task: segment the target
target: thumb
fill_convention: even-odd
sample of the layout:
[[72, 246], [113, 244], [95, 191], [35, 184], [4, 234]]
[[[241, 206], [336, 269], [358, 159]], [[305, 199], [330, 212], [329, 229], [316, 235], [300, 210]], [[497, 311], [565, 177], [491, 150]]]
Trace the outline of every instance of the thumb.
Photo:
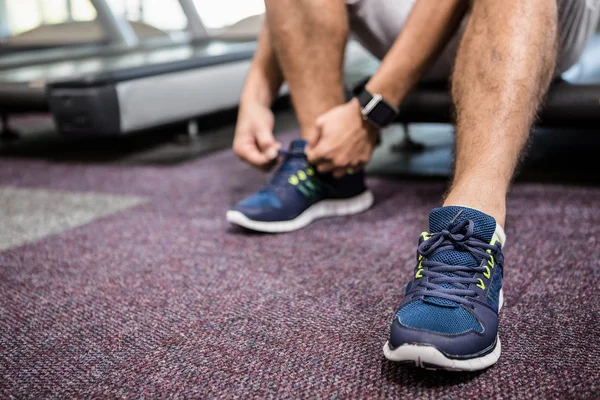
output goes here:
[[326, 118], [326, 114], [321, 114], [315, 121], [315, 126], [320, 129], [322, 128], [325, 123]]
[[269, 160], [273, 160], [277, 158], [279, 154], [279, 149], [281, 148], [281, 144], [275, 140], [274, 144], [263, 152], [265, 155]]
[[315, 121], [312, 134], [307, 141], [310, 148], [311, 147], [315, 147], [318, 143], [321, 138], [323, 129], [326, 122], [326, 114], [321, 114]]
[[306, 139], [307, 143], [307, 147], [312, 148], [314, 148], [318, 143], [320, 139], [321, 135], [321, 126], [316, 124], [311, 129], [309, 136], [308, 134]]
[[280, 147], [280, 143], [275, 140], [273, 133], [269, 130], [264, 129], [257, 132], [256, 137], [256, 141], [259, 149], [265, 156], [271, 160], [277, 158], [277, 153]]

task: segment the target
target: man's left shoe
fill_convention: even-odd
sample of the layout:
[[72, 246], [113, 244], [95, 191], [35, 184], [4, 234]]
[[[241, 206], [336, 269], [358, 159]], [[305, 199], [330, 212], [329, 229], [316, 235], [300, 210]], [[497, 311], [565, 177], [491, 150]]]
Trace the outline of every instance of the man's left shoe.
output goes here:
[[319, 218], [357, 214], [370, 208], [373, 202], [373, 195], [365, 184], [363, 170], [348, 174], [337, 180], [330, 174], [320, 174], [308, 163], [304, 150], [306, 142], [302, 140], [296, 140], [291, 143], [289, 150], [280, 151], [283, 161], [266, 186], [258, 192], [234, 206], [225, 216], [229, 222], [251, 230], [270, 233], [289, 232], [302, 228]]
[[485, 369], [498, 361], [501, 349], [498, 334], [498, 314], [503, 304], [502, 283], [504, 259], [502, 249], [505, 239], [504, 231], [496, 223], [495, 219], [477, 210], [465, 207], [451, 206], [434, 209], [430, 215], [430, 233], [421, 233], [414, 276], [406, 288], [406, 294], [392, 322], [390, 337], [383, 350], [385, 357], [390, 360], [425, 368], [465, 371]]

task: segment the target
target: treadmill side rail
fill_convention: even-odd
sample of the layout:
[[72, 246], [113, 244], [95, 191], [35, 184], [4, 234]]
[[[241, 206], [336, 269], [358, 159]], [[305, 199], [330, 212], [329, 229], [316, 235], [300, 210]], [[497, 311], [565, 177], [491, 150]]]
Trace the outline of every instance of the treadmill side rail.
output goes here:
[[177, 72], [121, 82], [115, 85], [118, 98], [121, 105], [120, 110], [121, 129], [122, 133], [129, 133], [187, 120], [216, 111], [232, 108], [238, 105], [245, 78], [250, 67], [250, 61], [248, 60]]
[[48, 86], [48, 100], [58, 128], [62, 134], [71, 136], [120, 135], [128, 134], [188, 120], [217, 111], [236, 107], [251, 61], [246, 60], [182, 70], [134, 79], [96, 84], [85, 81], [86, 86], [77, 87], [68, 82], [63, 86], [58, 82]]

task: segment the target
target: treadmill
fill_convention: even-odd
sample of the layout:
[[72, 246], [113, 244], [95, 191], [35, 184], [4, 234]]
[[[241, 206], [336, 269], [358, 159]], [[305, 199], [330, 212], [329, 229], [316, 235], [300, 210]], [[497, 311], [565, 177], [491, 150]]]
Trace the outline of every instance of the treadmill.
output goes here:
[[64, 77], [65, 68], [61, 77], [50, 77], [46, 86], [46, 94], [50, 109], [61, 132], [66, 135], [101, 135], [126, 134], [189, 119], [212, 112], [237, 106], [245, 77], [256, 47], [256, 42], [209, 40], [205, 42], [155, 50], [140, 51], [99, 60], [87, 59], [70, 62], [72, 69], [87, 72], [72, 78]]
[[243, 82], [256, 47], [256, 38], [220, 39], [209, 38], [192, 0], [178, 0], [188, 20], [188, 30], [191, 40], [156, 45], [140, 44], [135, 33], [128, 22], [115, 16], [105, 0], [91, 0], [97, 11], [98, 18], [113, 44], [99, 49], [55, 49], [35, 54], [19, 53], [0, 60], [0, 113], [4, 118], [7, 114], [29, 112], [51, 112], [61, 133], [72, 135], [124, 134], [188, 119], [213, 111], [237, 105]]

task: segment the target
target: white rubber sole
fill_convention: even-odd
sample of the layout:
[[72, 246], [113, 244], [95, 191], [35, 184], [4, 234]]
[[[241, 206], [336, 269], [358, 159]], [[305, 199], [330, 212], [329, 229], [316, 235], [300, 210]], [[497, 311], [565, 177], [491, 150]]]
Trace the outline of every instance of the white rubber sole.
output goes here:
[[[473, 371], [485, 369], [491, 366], [497, 362], [501, 353], [501, 344], [498, 336], [494, 349], [490, 352], [482, 356], [469, 359], [454, 359], [446, 357], [443, 353], [434, 347], [426, 345], [410, 344], [403, 345], [393, 350], [390, 349], [389, 342], [385, 343], [383, 350], [384, 355], [388, 360], [412, 365], [423, 368], [434, 370], [442, 369], [452, 371]], [[501, 289], [499, 301], [499, 312], [502, 307], [504, 299], [503, 292]]]
[[371, 207], [374, 201], [373, 193], [367, 189], [366, 191], [354, 197], [340, 200], [323, 200], [314, 204], [293, 220], [285, 221], [268, 222], [251, 220], [239, 211], [231, 210], [227, 212], [226, 217], [229, 222], [255, 231], [271, 233], [291, 232], [302, 228], [308, 225], [316, 219], [335, 216], [340, 216], [356, 214], [365, 211]]

